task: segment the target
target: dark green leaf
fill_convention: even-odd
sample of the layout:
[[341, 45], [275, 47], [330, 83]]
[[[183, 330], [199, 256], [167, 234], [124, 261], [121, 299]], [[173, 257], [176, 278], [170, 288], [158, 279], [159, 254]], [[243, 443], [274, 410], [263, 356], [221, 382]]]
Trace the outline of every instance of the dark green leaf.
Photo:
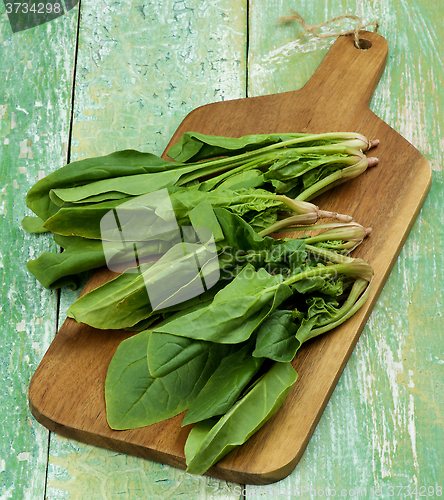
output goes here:
[[189, 408], [182, 423], [183, 426], [226, 413], [236, 401], [244, 389], [259, 369], [264, 360], [252, 357], [252, 349], [255, 344], [251, 342], [232, 354], [224, 358]]
[[147, 347], [150, 331], [147, 330], [121, 342], [109, 365], [105, 385], [105, 393], [107, 416], [110, 427], [117, 430], [137, 428], [153, 424], [172, 417], [180, 413], [190, 405], [219, 364], [225, 353], [216, 345], [164, 377], [156, 378], [150, 374], [146, 357]]
[[368, 296], [371, 286], [367, 280], [358, 277], [353, 284], [346, 299], [341, 306], [334, 298], [314, 296], [308, 299], [307, 303], [309, 307], [306, 317], [302, 319], [301, 324], [296, 334], [297, 339], [302, 343], [309, 339], [333, 329], [341, 324], [354, 314], [365, 302]]
[[252, 355], [256, 357], [264, 357], [281, 362], [290, 362], [294, 357], [301, 344], [301, 343], [295, 336], [296, 331], [298, 326], [294, 323], [294, 319], [292, 311], [284, 310], [276, 310], [265, 320], [259, 328], [257, 334], [256, 347]]
[[151, 334], [148, 344], [147, 359], [150, 372], [153, 376], [162, 377], [167, 375], [207, 351], [212, 347], [213, 343], [205, 341], [197, 340], [159, 332], [154, 329]]
[[316, 276], [318, 277], [307, 278], [297, 282], [293, 286], [298, 292], [304, 294], [318, 292], [324, 295], [339, 296], [343, 294], [346, 287], [348, 286], [349, 280], [342, 276], [338, 276], [336, 279], [328, 277]]
[[[203, 245], [185, 244], [178, 244], [166, 252], [164, 256], [154, 263], [142, 264], [140, 270], [132, 269], [79, 298], [68, 310], [68, 316], [99, 329], [112, 329], [132, 327], [141, 321], [150, 318], [154, 312], [162, 311], [176, 305], [181, 309], [181, 304], [204, 292], [203, 279], [209, 289], [211, 283], [216, 284], [219, 273], [219, 269], [217, 257], [213, 252]], [[195, 266], [198, 258], [200, 267]], [[180, 275], [180, 282], [176, 281]]]
[[292, 294], [289, 287], [281, 284], [282, 277], [269, 275], [264, 269], [254, 270], [253, 266], [247, 265], [231, 282], [215, 295], [214, 300], [206, 307], [185, 315], [162, 326], [156, 327], [156, 331], [163, 332], [185, 337], [222, 343], [238, 343], [247, 340], [264, 319], [286, 299]]
[[224, 234], [212, 207], [211, 203], [208, 201], [203, 201], [189, 212], [189, 218], [192, 225], [196, 231], [199, 231], [199, 228], [205, 228], [210, 231], [215, 241], [219, 241], [224, 238]]
[[168, 150], [167, 154], [171, 158], [177, 161], [183, 162], [198, 161], [212, 157], [229, 156], [257, 149], [266, 146], [298, 137], [302, 137], [309, 134], [286, 134], [250, 135], [239, 138], [235, 138], [207, 135], [194, 132], [186, 132], [176, 144]]
[[104, 179], [134, 175], [151, 172], [162, 172], [179, 166], [174, 162], [164, 160], [150, 153], [144, 153], [133, 150], [122, 150], [102, 157], [90, 158], [73, 162], [59, 169], [37, 182], [29, 191], [26, 198], [28, 207], [44, 221], [59, 209], [49, 198], [49, 193], [51, 189], [77, 186]]
[[253, 169], [251, 170], [242, 171], [234, 175], [230, 176], [224, 181], [218, 185], [217, 189], [224, 190], [232, 190], [249, 189], [259, 187], [264, 184], [264, 178], [262, 172], [259, 170]]
[[[45, 288], [54, 289], [64, 286], [69, 286], [73, 289], [77, 288], [78, 274], [105, 266], [107, 262], [101, 241], [77, 237], [68, 237], [55, 234], [54, 239], [56, 243], [66, 250], [62, 252], [44, 252], [36, 259], [28, 261], [27, 265], [28, 269]], [[127, 264], [129, 268], [135, 259], [133, 247], [123, 247], [116, 242], [114, 251], [109, 244], [108, 250], [114, 254], [112, 260], [114, 266]], [[158, 254], [166, 250], [164, 242], [153, 241], [143, 245], [143, 251], [147, 253]]]
[[61, 202], [74, 203], [89, 203], [125, 197], [138, 196], [173, 186], [175, 185], [180, 176], [192, 169], [191, 167], [182, 167], [162, 172], [131, 175], [92, 182], [84, 185], [70, 188], [53, 189], [50, 193], [51, 200], [60, 205]]
[[218, 219], [220, 225], [225, 236], [225, 242], [230, 247], [247, 251], [249, 250], [258, 251], [270, 248], [273, 244], [274, 240], [270, 237], [263, 238], [256, 233], [249, 224], [245, 222], [242, 218], [226, 209], [220, 208], [216, 208], [214, 211]]
[[185, 453], [188, 473], [197, 474], [203, 474], [214, 464], [234, 448], [246, 442], [280, 407], [297, 379], [297, 374], [290, 363], [275, 363], [266, 374], [264, 374], [245, 396], [241, 399], [222, 417], [212, 425], [207, 421], [203, 421], [196, 424], [191, 431], [185, 446]]

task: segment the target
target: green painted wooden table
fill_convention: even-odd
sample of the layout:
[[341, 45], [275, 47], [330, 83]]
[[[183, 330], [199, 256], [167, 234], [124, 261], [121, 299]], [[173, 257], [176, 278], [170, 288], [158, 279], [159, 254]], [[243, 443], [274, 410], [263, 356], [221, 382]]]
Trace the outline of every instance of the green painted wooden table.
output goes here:
[[[440, 247], [444, 196], [442, 171], [444, 140], [444, 67], [442, 45], [444, 6], [435, 0], [372, 0], [366, 1], [210, 0], [85, 1], [52, 22], [13, 34], [4, 5], [0, 3], [0, 148], [1, 170], [0, 196], [2, 296], [0, 305], [1, 413], [3, 424], [0, 457], [0, 499], [227, 499], [350, 498], [438, 498], [444, 495], [444, 348], [443, 289], [444, 255]], [[33, 419], [28, 408], [27, 389], [32, 375], [79, 291], [48, 292], [26, 271], [26, 261], [46, 249], [57, 250], [46, 235], [27, 235], [19, 223], [29, 212], [23, 200], [28, 189], [38, 179], [72, 160], [128, 148], [161, 153], [183, 117], [196, 106], [217, 101], [299, 89], [312, 75], [334, 40], [304, 34], [299, 26], [278, 24], [278, 19], [295, 8], [313, 25], [343, 13], [359, 14], [366, 22], [376, 18], [390, 47], [386, 69], [371, 103], [371, 109], [425, 155], [434, 170], [431, 191], [300, 463], [286, 479], [269, 486], [245, 486], [189, 474], [167, 466], [70, 441], [48, 432]], [[351, 27], [344, 21], [323, 31]]]

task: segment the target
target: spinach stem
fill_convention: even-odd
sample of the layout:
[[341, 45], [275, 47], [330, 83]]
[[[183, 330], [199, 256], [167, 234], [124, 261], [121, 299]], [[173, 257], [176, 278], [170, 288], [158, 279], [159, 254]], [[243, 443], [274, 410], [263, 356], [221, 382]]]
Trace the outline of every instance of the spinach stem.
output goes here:
[[333, 134], [322, 134], [298, 138], [278, 143], [230, 157], [226, 157], [195, 163], [196, 167], [202, 166], [197, 171], [185, 176], [181, 183], [184, 184], [197, 179], [203, 175], [209, 175], [230, 168], [241, 165], [243, 161], [263, 155], [265, 153], [290, 147], [302, 142], [306, 142], [310, 140], [316, 140], [331, 139], [336, 137], [350, 140], [343, 142], [321, 146], [317, 145], [306, 147], [298, 148], [298, 153], [302, 154], [336, 154], [359, 155], [359, 146], [367, 147], [370, 142], [366, 139], [352, 139], [358, 134], [338, 133]]
[[352, 262], [341, 264], [333, 264], [322, 267], [309, 269], [284, 280], [282, 283], [287, 285], [291, 285], [302, 279], [319, 276], [327, 276], [341, 274], [346, 274], [352, 276], [357, 276], [370, 281], [373, 273], [371, 267], [365, 262], [358, 259], [352, 259]]
[[311, 330], [308, 336], [303, 339], [305, 341], [320, 335], [337, 327], [355, 314], [367, 300], [372, 287], [372, 281], [368, 282], [366, 279], [358, 278], [355, 282], [346, 301], [340, 309], [334, 321], [320, 326]]
[[337, 171], [322, 179], [305, 190], [296, 197], [297, 200], [306, 201], [311, 199], [315, 196], [317, 196], [346, 180], [356, 177], [366, 170], [368, 166], [374, 166], [377, 162], [377, 158], [369, 158], [363, 155], [359, 161], [353, 165]]

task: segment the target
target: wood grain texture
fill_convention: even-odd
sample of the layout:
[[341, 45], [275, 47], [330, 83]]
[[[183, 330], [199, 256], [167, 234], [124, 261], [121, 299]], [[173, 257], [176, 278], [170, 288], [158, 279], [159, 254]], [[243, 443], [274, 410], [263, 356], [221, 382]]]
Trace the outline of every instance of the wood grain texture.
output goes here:
[[40, 26], [24, 32], [12, 34], [2, 3], [0, 7], [0, 155], [1, 162], [0, 201], [1, 242], [0, 247], [1, 301], [0, 306], [0, 376], [2, 380], [0, 395], [1, 400], [2, 442], [0, 454], [0, 498], [43, 500], [45, 487], [48, 449], [48, 432], [33, 419], [28, 407], [27, 394], [31, 377], [57, 330], [57, 295], [42, 288], [27, 271], [25, 262], [45, 250], [56, 250], [48, 239], [29, 235], [21, 228], [21, 219], [30, 213], [25, 205], [25, 194], [38, 178], [65, 164], [71, 111], [71, 87], [73, 75], [77, 11], [58, 19], [51, 24]]
[[[318, 198], [317, 202], [323, 208], [353, 215], [355, 219], [373, 227], [374, 235], [355, 253], [374, 266], [375, 276], [371, 296], [367, 304], [352, 318], [334, 332], [314, 340], [301, 349], [293, 362], [300, 378], [280, 410], [257, 434], [210, 469], [209, 475], [227, 480], [255, 484], [266, 484], [285, 478], [298, 463], [363, 327], [428, 191], [430, 183], [430, 168], [427, 160], [404, 139], [369, 110], [367, 105], [383, 71], [387, 54], [387, 43], [380, 35], [366, 32], [361, 35], [372, 45], [367, 51], [354, 48], [353, 37], [342, 37], [336, 41], [309, 82], [300, 91], [212, 104], [195, 109], [185, 119], [171, 139], [172, 144], [186, 131], [191, 130], [218, 135], [238, 136], [247, 134], [290, 131], [317, 132], [337, 130], [354, 130], [381, 141], [378, 151], [381, 163], [361, 177]], [[181, 416], [141, 429], [116, 432], [107, 427], [104, 402], [104, 383], [109, 362], [118, 345], [129, 334], [116, 331], [98, 331], [67, 319], [37, 370], [30, 387], [30, 403], [34, 416], [47, 427], [63, 435], [122, 452], [133, 454], [179, 467], [185, 467], [183, 448], [189, 429], [180, 427]], [[87, 284], [88, 291], [106, 278], [97, 272]], [[353, 76], [355, 84], [351, 90], [348, 83]]]

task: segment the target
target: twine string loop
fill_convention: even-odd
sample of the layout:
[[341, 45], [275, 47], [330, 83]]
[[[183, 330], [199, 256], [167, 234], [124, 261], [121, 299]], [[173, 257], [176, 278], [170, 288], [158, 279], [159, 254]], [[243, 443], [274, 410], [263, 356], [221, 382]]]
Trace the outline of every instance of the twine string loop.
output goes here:
[[[375, 20], [369, 22], [364, 24], [362, 19], [360, 16], [352, 14], [346, 14], [334, 17], [318, 25], [311, 25], [307, 24], [300, 14], [292, 10], [290, 16], [281, 17], [279, 20], [285, 23], [296, 21], [300, 24], [306, 33], [310, 33], [318, 38], [327, 38], [353, 34], [355, 41], [355, 46], [359, 49], [361, 49], [359, 34], [360, 31], [370, 26], [375, 26], [375, 33], [379, 27], [379, 23]], [[358, 22], [357, 24], [353, 29], [340, 31], [332, 33], [319, 33], [319, 30], [323, 27], [331, 23], [343, 19], [350, 19]]]

